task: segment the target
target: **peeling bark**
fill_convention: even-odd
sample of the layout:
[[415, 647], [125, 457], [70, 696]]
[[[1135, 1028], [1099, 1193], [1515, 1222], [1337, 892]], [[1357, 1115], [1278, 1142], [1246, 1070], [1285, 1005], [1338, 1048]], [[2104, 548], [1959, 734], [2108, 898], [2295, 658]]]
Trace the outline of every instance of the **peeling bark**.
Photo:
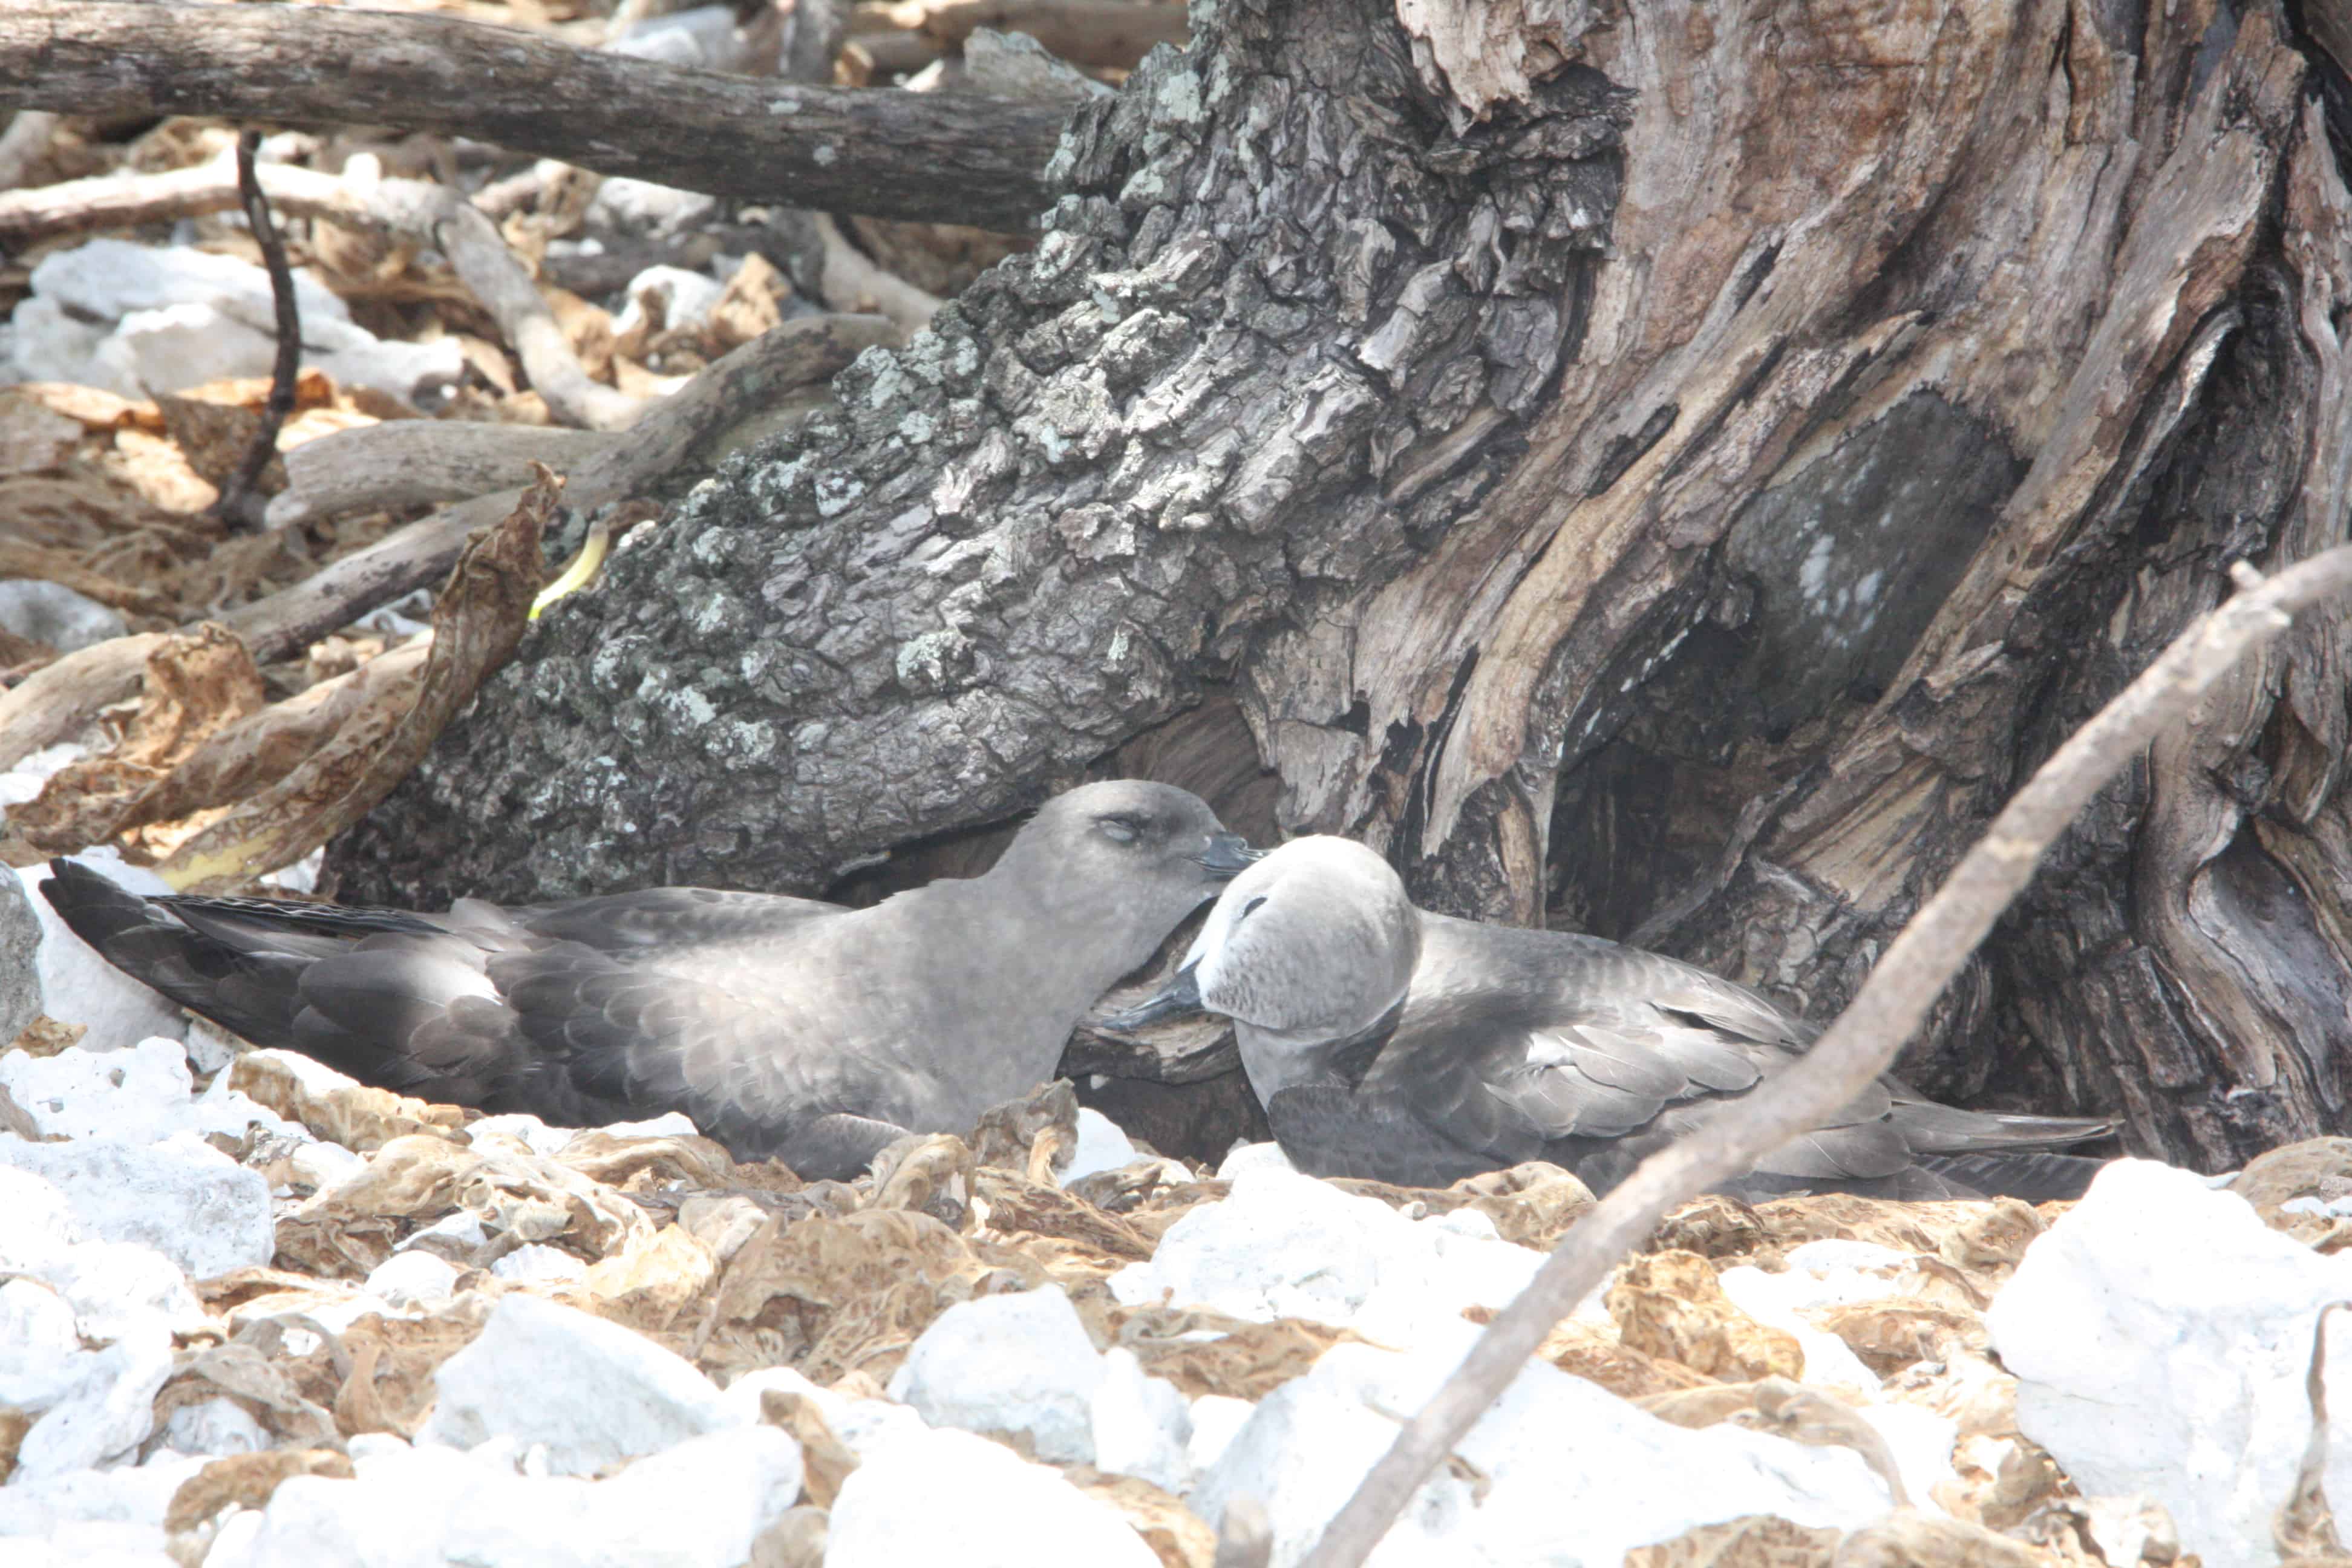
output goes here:
[[[1495, 0], [1437, 26], [1412, 0], [1225, 0], [1068, 131], [1050, 173], [1066, 191], [1037, 250], [990, 272], [902, 352], [867, 353], [799, 437], [730, 464], [541, 626], [423, 771], [334, 854], [349, 897], [552, 896], [665, 880], [808, 889], [862, 856], [1013, 812], [1201, 700], [1235, 700], [1280, 784], [1284, 828], [1351, 833], [1386, 850], [1433, 907], [1633, 935], [1829, 1016], [2023, 773], [2221, 592], [2229, 560], [2294, 561], [2345, 539], [2352, 437], [2340, 321], [2352, 291], [2352, 211], [2297, 45], [2271, 5], [2130, 13], [2039, 0], [1997, 8], [1558, 7], [1507, 72], [1468, 81], [1463, 37], [1515, 14]], [[2352, 810], [2343, 798], [2351, 616], [2325, 609], [2098, 804], [1914, 1045], [1907, 1068], [1943, 1095], [2124, 1111], [2131, 1146], [2218, 1167], [2283, 1138], [2342, 1125], [2352, 976]]]

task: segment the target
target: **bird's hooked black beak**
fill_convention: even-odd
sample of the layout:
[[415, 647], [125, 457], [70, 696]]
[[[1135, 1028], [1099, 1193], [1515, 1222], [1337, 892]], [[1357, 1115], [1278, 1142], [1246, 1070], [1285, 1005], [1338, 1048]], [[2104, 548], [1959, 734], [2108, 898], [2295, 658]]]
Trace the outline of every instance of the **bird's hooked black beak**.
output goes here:
[[1130, 1032], [1166, 1018], [1204, 1010], [1196, 973], [1197, 965], [1185, 965], [1154, 994], [1135, 1006], [1099, 1018], [1101, 1026], [1122, 1032]]
[[1252, 847], [1244, 838], [1229, 831], [1211, 835], [1203, 851], [1192, 858], [1219, 879], [1230, 879], [1265, 856], [1266, 852]]

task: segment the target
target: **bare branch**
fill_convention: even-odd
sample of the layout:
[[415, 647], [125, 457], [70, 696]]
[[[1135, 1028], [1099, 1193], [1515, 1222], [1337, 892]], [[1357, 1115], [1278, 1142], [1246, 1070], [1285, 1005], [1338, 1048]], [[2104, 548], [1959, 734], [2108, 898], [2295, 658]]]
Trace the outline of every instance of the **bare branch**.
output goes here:
[[959, 48], [976, 28], [986, 27], [1032, 36], [1052, 56], [1080, 65], [1132, 69], [1156, 44], [1183, 45], [1189, 34], [1189, 9], [1183, 5], [1136, 4], [1133, 0], [899, 0], [894, 4], [859, 5], [850, 20], [852, 32], [870, 32], [875, 22], [912, 32], [940, 50]]
[[17, 0], [0, 10], [0, 101], [83, 115], [197, 114], [322, 124], [364, 123], [468, 137], [598, 170], [744, 199], [892, 217], [1024, 230], [1052, 201], [1042, 176], [1063, 124], [1064, 108], [964, 97], [778, 84], [575, 48], [528, 32], [432, 16], [292, 6], [232, 6], [116, 0]]
[[25, 109], [16, 113], [0, 134], [0, 191], [24, 184], [30, 170], [47, 152], [62, 116], [50, 112]]
[[531, 462], [569, 473], [624, 437], [562, 428], [453, 420], [397, 420], [333, 432], [300, 445], [284, 455], [289, 485], [269, 502], [264, 519], [274, 529], [345, 513], [450, 502], [526, 484]]
[[282, 240], [259, 183], [256, 163], [260, 134], [249, 126], [240, 132], [235, 156], [239, 196], [249, 227], [262, 253], [272, 292], [276, 344], [271, 386], [262, 412], [262, 421], [243, 460], [220, 490], [213, 513], [233, 527], [250, 527], [258, 521], [262, 505], [255, 490], [277, 447], [278, 435], [294, 407], [302, 346], [299, 309], [292, 273]]
[[1425, 1477], [1503, 1392], [1552, 1328], [1675, 1205], [1748, 1169], [1757, 1158], [1829, 1117], [1883, 1072], [2005, 908], [2029, 882], [2042, 855], [2098, 790], [2170, 724], [2192, 719], [2201, 695], [2247, 655], [2285, 632], [2294, 613], [2352, 587], [2352, 545], [2318, 554], [2263, 581], [2247, 570], [2237, 574], [2242, 592], [2185, 630], [2147, 670], [2074, 733], [2017, 794], [1880, 960], [1857, 996], [1803, 1059], [1649, 1160], [1571, 1229], [1522, 1294], [1497, 1316], [1454, 1376], [1408, 1425], [1328, 1526], [1303, 1568], [1353, 1568], [1362, 1563]]
[[[711, 364], [603, 451], [584, 457], [568, 477], [567, 504], [589, 510], [614, 500], [657, 491], [684, 467], [712, 461], [739, 438], [744, 425], [779, 418], [793, 394], [827, 380], [870, 345], [898, 342], [897, 329], [879, 317], [830, 316], [802, 319], [778, 327]], [[509, 512], [521, 492], [517, 488], [457, 503], [332, 564], [299, 584], [231, 612], [223, 618], [264, 663], [286, 657], [380, 605], [447, 574], [470, 534]], [[7, 697], [0, 697], [0, 737], [5, 737]], [[0, 746], [0, 768], [8, 765], [7, 751]]]

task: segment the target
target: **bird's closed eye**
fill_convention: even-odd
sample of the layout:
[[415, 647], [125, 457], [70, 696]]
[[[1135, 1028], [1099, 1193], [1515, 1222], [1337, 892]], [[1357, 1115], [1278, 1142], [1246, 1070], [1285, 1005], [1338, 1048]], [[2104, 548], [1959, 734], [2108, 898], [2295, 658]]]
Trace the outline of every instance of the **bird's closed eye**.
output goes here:
[[1126, 815], [1116, 815], [1097, 818], [1097, 826], [1104, 836], [1116, 843], [1128, 844], [1134, 842], [1143, 830], [1144, 824], [1141, 818]]

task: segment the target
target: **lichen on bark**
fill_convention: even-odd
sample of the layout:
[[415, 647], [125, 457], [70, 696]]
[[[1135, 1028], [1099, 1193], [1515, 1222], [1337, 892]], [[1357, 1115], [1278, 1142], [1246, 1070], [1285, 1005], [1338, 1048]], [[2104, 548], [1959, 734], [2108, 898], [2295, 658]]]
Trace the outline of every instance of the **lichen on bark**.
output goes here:
[[1052, 169], [1065, 189], [1034, 250], [987, 273], [902, 351], [871, 351], [836, 380], [836, 405], [781, 442], [732, 458], [614, 558], [597, 588], [562, 603], [400, 793], [334, 852], [346, 897], [425, 903], [457, 893], [541, 898], [664, 881], [804, 889], [856, 856], [1021, 807], [1234, 672], [1270, 632], [1337, 614], [1475, 509], [1580, 331], [1580, 304], [1614, 202], [1622, 97], [1591, 69], [1570, 68], [1457, 136], [1377, 5], [1203, 5], [1189, 50], [1155, 52], [1116, 98], [1079, 110]]

